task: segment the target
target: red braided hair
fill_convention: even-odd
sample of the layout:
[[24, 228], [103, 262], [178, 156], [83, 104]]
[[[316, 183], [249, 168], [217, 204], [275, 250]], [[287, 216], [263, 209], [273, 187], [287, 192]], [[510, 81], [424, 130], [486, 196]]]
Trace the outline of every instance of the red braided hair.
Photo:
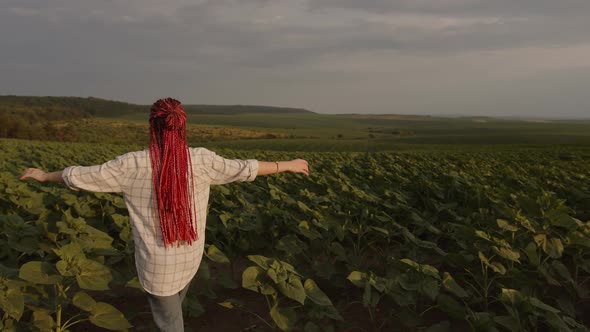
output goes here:
[[150, 156], [152, 168], [152, 177], [154, 193], [154, 207], [159, 216], [163, 243], [165, 247], [176, 242], [179, 246], [181, 241], [185, 241], [190, 245], [197, 239], [198, 235], [192, 222], [197, 220], [193, 215], [192, 200], [194, 193], [192, 182], [193, 178], [192, 165], [186, 139], [186, 115], [179, 101], [171, 98], [157, 100], [152, 106], [150, 114]]

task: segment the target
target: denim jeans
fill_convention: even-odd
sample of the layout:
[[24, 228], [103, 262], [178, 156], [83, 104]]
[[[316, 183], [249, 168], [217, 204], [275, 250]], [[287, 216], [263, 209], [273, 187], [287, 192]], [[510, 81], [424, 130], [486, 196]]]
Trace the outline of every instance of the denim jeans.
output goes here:
[[176, 294], [169, 296], [158, 296], [148, 293], [148, 301], [150, 305], [154, 321], [156, 325], [160, 330], [162, 332], [184, 332], [184, 326], [182, 310], [182, 304], [190, 285], [190, 281], [184, 288]]

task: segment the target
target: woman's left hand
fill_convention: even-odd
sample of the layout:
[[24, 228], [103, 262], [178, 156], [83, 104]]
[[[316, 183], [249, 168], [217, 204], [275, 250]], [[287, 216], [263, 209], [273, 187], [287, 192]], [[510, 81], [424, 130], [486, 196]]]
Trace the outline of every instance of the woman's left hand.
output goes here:
[[306, 160], [302, 159], [296, 159], [288, 162], [288, 165], [287, 170], [291, 172], [298, 173], [302, 173], [306, 175], [307, 177], [309, 174], [309, 168], [308, 163]]

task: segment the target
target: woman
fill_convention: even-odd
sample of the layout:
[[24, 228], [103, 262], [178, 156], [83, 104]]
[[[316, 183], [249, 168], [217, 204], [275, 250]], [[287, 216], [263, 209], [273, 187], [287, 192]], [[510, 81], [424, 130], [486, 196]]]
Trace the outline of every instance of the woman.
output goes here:
[[61, 171], [47, 173], [33, 167], [23, 171], [20, 180], [31, 178], [41, 182], [63, 182], [71, 189], [98, 192], [122, 192], [128, 209], [135, 243], [135, 259], [139, 281], [148, 294], [148, 299], [156, 325], [163, 331], [183, 331], [182, 302], [202, 259], [205, 241], [205, 225], [210, 186], [233, 182], [252, 181], [258, 176], [289, 171], [309, 175], [308, 163], [301, 159], [277, 162], [265, 162], [252, 159], [248, 160], [226, 159], [205, 148], [189, 148], [186, 139], [186, 115], [179, 101], [171, 98], [157, 100], [152, 106], [150, 114], [150, 149], [127, 153], [103, 164], [89, 167], [76, 166], [68, 167]]

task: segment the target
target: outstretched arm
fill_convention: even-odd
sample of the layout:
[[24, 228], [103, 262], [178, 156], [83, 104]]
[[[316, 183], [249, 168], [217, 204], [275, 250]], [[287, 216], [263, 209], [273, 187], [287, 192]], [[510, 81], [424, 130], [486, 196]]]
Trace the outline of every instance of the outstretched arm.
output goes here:
[[63, 183], [64, 181], [62, 175], [62, 171], [48, 172], [35, 168], [27, 168], [18, 179], [22, 180], [26, 179], [31, 178], [37, 181], [42, 182], [59, 182]]
[[212, 185], [220, 185], [233, 182], [252, 181], [258, 176], [287, 172], [302, 173], [307, 176], [309, 174], [308, 161], [301, 159], [297, 159], [289, 161], [261, 161], [254, 159], [243, 160], [237, 159], [229, 159], [219, 156], [215, 152], [202, 148], [195, 151], [197, 157], [202, 159], [204, 174], [209, 177]]
[[307, 177], [309, 174], [308, 161], [301, 159], [294, 159], [296, 160], [286, 161], [269, 162], [265, 161], [258, 161], [258, 171], [257, 175], [259, 176], [284, 172], [304, 173]]
[[129, 153], [99, 165], [89, 166], [73, 166], [67, 167], [61, 171], [48, 172], [35, 168], [30, 168], [24, 171], [20, 177], [21, 180], [31, 178], [40, 182], [53, 182], [64, 183], [69, 188], [76, 191], [81, 190], [96, 192], [123, 192], [125, 187], [125, 176], [128, 165], [127, 159], [130, 158]]

